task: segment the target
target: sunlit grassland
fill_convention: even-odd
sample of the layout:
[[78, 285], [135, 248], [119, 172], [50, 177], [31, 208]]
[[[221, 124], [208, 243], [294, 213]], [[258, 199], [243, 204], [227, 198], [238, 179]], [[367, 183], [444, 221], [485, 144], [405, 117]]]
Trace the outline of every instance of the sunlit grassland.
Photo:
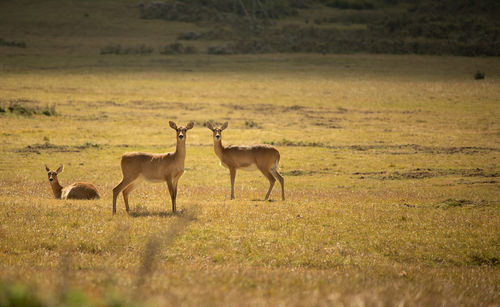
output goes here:
[[[437, 57], [345, 55], [338, 56], [286, 55], [217, 57], [200, 55], [180, 57], [152, 56], [98, 56], [66, 57], [24, 55], [1, 57], [0, 105], [56, 106], [57, 116], [0, 114], [0, 278], [7, 282], [17, 280], [34, 287], [45, 301], [54, 302], [62, 284], [82, 290], [95, 304], [105, 304], [111, 295], [153, 304], [215, 305], [290, 304], [306, 305], [355, 304], [486, 305], [499, 303], [499, 223], [500, 95], [498, 59]], [[119, 160], [124, 151], [172, 152], [175, 133], [168, 125], [169, 119], [183, 125], [192, 120], [197, 124], [187, 135], [186, 171], [179, 183], [178, 207], [183, 213], [172, 216], [166, 185], [144, 183], [131, 194], [132, 215], [127, 215], [120, 197], [117, 216], [111, 216], [111, 190], [121, 179]], [[229, 200], [229, 176], [213, 152], [211, 132], [202, 125], [206, 120], [229, 121], [229, 127], [223, 134], [224, 144], [273, 143], [280, 150], [287, 200], [279, 202], [279, 185], [274, 189], [271, 202], [262, 202], [268, 185], [267, 180], [258, 172], [238, 172], [236, 180], [236, 200]], [[102, 198], [97, 201], [53, 200], [43, 163], [53, 168], [63, 162], [66, 167], [60, 182], [90, 181], [98, 187]], [[485, 70], [487, 78], [478, 82], [472, 78], [477, 66]], [[146, 270], [149, 252], [153, 254], [151, 271]], [[147, 241], [156, 248], [148, 250]]]

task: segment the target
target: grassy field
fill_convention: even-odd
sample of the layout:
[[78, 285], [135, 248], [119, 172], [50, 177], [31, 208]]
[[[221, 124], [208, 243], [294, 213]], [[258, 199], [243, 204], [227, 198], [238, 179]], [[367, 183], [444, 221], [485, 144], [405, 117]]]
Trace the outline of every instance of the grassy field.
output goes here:
[[[124, 20], [106, 22], [100, 32], [89, 23], [87, 35], [70, 33], [79, 27], [71, 18], [91, 9], [93, 2], [80, 3], [61, 17], [61, 26], [68, 18], [67, 39], [62, 38], [55, 25], [22, 16], [15, 1], [3, 3], [0, 37], [27, 42], [28, 48], [0, 47], [0, 121], [0, 295], [0, 305], [20, 297], [47, 305], [220, 305], [337, 305], [358, 306], [393, 305], [496, 306], [500, 305], [500, 162], [500, 60], [495, 58], [359, 55], [164, 56], [159, 54], [108, 56], [99, 55], [99, 48], [109, 43], [157, 41], [159, 36], [172, 37], [180, 23], [161, 35], [156, 25], [169, 23], [136, 19], [131, 2], [123, 10]], [[120, 196], [117, 215], [112, 216], [112, 188], [121, 181], [120, 156], [129, 151], [166, 152], [175, 149], [175, 132], [167, 125], [170, 119], [181, 125], [194, 120], [195, 126], [187, 135], [186, 171], [179, 181], [178, 214], [172, 215], [166, 184], [144, 183], [130, 195], [132, 213], [127, 216]], [[280, 149], [287, 201], [281, 201], [277, 184], [269, 202], [262, 202], [269, 183], [259, 172], [237, 172], [235, 200], [230, 200], [230, 178], [214, 153], [211, 133], [203, 124], [208, 120], [230, 122], [222, 137], [225, 144], [271, 143]], [[54, 200], [43, 164], [55, 169], [61, 162], [66, 168], [59, 178], [64, 185], [80, 180], [95, 183], [102, 197], [96, 201]], [[139, 30], [121, 38], [117, 33], [125, 27], [157, 30], [141, 40]], [[472, 77], [477, 70], [485, 71], [486, 79], [477, 81]], [[14, 105], [36, 111], [33, 115], [20, 114]], [[46, 11], [35, 5], [22, 14]], [[101, 10], [104, 21], [111, 11]]]

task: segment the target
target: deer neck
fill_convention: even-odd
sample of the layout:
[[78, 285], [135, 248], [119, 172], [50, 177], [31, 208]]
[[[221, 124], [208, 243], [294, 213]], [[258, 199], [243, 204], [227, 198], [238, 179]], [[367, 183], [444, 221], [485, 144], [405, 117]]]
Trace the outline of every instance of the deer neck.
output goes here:
[[223, 150], [224, 148], [222, 144], [222, 140], [221, 139], [217, 141], [215, 139], [214, 142], [214, 149], [216, 154], [222, 162]]
[[178, 160], [185, 161], [186, 151], [185, 145], [186, 141], [180, 141], [178, 138], [176, 145], [176, 149], [174, 154], [177, 160]]
[[62, 190], [63, 188], [59, 183], [57, 179], [53, 180], [55, 181], [50, 182], [53, 192], [54, 195], [56, 199], [60, 199], [62, 194]]

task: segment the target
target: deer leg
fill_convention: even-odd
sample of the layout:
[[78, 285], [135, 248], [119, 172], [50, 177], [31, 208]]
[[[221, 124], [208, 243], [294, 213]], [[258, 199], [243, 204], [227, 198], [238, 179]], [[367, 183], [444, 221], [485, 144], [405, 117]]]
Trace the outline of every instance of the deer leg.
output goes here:
[[275, 169], [274, 168], [270, 170], [272, 174], [280, 183], [282, 191], [282, 200], [285, 200], [284, 185], [284, 179], [282, 175]]
[[236, 169], [234, 168], [230, 168], [230, 172], [231, 188], [231, 199], [235, 199], [234, 192], [234, 185], [236, 173]]
[[173, 183], [172, 178], [167, 178], [166, 180], [169, 192], [171, 198], [172, 206], [172, 210], [175, 214], [176, 210], [176, 192], [174, 188], [174, 184]]
[[117, 213], [116, 212], [116, 203], [117, 197], [119, 193], [130, 185], [136, 178], [126, 178], [124, 177], [120, 183], [113, 189], [113, 214]]
[[128, 196], [131, 191], [137, 186], [137, 184], [136, 182], [132, 182], [124, 189], [122, 193], [123, 194], [124, 204], [125, 202], [126, 211], [129, 212], [130, 208], [129, 210]]
[[264, 200], [267, 200], [269, 197], [274, 185], [276, 180], [270, 171], [265, 169], [260, 169], [260, 170], [263, 174], [269, 181], [270, 185], [267, 193]]
[[179, 177], [175, 178], [174, 177], [173, 184], [173, 189], [175, 202], [176, 202], [177, 196], [177, 190]]

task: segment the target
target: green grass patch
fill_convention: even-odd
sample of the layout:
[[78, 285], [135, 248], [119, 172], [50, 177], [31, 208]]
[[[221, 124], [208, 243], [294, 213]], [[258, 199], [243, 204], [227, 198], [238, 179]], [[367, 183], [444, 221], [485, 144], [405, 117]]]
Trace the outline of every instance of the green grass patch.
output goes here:
[[54, 105], [42, 107], [25, 105], [14, 102], [11, 102], [8, 107], [4, 108], [5, 107], [0, 107], [0, 113], [17, 115], [31, 117], [29, 116], [37, 115], [52, 116], [56, 116], [60, 115], [56, 110], [56, 106]]

